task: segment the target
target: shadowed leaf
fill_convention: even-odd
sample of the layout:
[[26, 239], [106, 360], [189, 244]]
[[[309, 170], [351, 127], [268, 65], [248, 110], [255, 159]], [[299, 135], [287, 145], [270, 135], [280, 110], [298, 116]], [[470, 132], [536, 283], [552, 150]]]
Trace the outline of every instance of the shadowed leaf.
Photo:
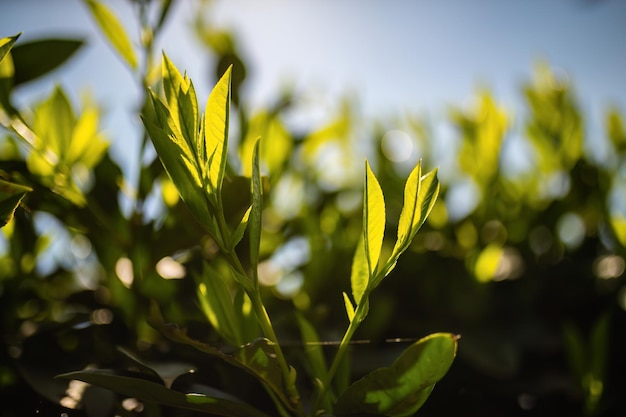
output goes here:
[[20, 43], [13, 48], [11, 53], [14, 63], [15, 70], [14, 81], [15, 86], [28, 82], [44, 75], [52, 71], [63, 64], [83, 46], [84, 41], [76, 39], [43, 39], [25, 43]]

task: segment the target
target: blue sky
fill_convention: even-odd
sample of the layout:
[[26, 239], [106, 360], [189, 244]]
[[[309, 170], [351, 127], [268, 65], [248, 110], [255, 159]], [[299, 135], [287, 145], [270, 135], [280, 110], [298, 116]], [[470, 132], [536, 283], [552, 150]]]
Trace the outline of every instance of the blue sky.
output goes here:
[[[531, 77], [534, 65], [542, 59], [572, 80], [583, 108], [592, 117], [591, 130], [598, 131], [605, 108], [614, 103], [626, 112], [626, 2], [617, 0], [594, 1], [576, 0], [475, 0], [417, 1], [347, 0], [216, 0], [210, 20], [235, 32], [249, 71], [245, 97], [253, 106], [260, 107], [273, 100], [286, 82], [316, 97], [323, 113], [337, 108], [340, 97], [346, 93], [356, 95], [364, 115], [388, 117], [410, 112], [442, 119], [450, 105], [468, 104], [480, 85], [489, 88], [505, 107], [516, 113], [520, 107], [520, 85]], [[89, 43], [65, 68], [19, 92], [20, 103], [28, 103], [48, 93], [54, 81], [61, 83], [75, 98], [82, 90], [89, 90], [108, 111], [105, 126], [114, 142], [115, 153], [122, 155], [137, 145], [137, 120], [128, 115], [135, 107], [138, 94], [131, 74], [109, 48], [95, 28], [81, 0], [40, 1], [36, 0], [0, 1], [0, 37], [24, 31], [22, 41], [47, 35], [84, 37]], [[211, 83], [207, 58], [187, 24], [192, 21], [198, 1], [187, 0], [176, 3], [160, 45], [180, 68], [186, 69], [194, 81], [201, 101], [208, 95]], [[124, 0], [105, 1], [122, 19], [133, 35], [137, 32], [132, 10]]]

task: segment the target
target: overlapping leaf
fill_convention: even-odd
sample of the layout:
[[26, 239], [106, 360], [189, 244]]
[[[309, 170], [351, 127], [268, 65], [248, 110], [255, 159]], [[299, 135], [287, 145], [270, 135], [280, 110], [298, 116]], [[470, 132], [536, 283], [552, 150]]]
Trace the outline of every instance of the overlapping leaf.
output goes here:
[[[230, 79], [231, 69], [229, 68], [214, 88], [208, 100], [205, 116], [199, 118], [196, 93], [191, 81], [186, 75], [182, 76], [164, 53], [162, 61], [164, 102], [155, 94], [151, 92], [151, 105], [143, 117], [144, 123], [165, 168], [181, 196], [197, 219], [213, 236], [221, 247], [225, 247], [227, 236], [223, 236], [219, 226], [220, 217], [223, 213], [221, 202], [221, 192], [227, 157], [227, 146]], [[241, 236], [241, 230], [237, 232], [238, 240]]]

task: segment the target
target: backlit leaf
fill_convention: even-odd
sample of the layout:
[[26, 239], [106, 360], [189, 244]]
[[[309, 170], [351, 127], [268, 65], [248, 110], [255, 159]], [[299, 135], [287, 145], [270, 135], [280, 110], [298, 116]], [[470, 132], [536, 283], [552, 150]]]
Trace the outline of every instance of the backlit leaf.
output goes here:
[[384, 197], [378, 181], [372, 171], [368, 162], [366, 162], [366, 173], [364, 195], [364, 212], [363, 216], [364, 228], [364, 241], [369, 273], [371, 277], [376, 269], [382, 246], [386, 219]]
[[208, 99], [205, 112], [205, 129], [206, 141], [205, 145], [208, 158], [212, 158], [212, 162], [209, 167], [209, 181], [213, 189], [219, 192], [221, 188], [226, 166], [227, 158], [227, 149], [229, 118], [230, 96], [230, 88], [232, 67], [229, 67], [212, 91]]
[[163, 87], [170, 114], [182, 136], [190, 147], [195, 150], [194, 154], [200, 167], [206, 162], [206, 157], [203, 153], [205, 149], [204, 143], [200, 142], [201, 138], [198, 133], [199, 127], [197, 98], [193, 84], [187, 75], [183, 77], [167, 56], [163, 53], [162, 64], [162, 69]]
[[13, 36], [2, 38], [0, 40], [0, 63], [8, 53], [21, 34], [22, 33], [19, 33]]
[[[353, 260], [351, 272], [351, 282], [352, 294], [357, 305], [359, 304], [368, 287], [370, 275], [368, 267], [368, 263], [365, 251], [365, 245], [362, 235], [357, 244], [357, 246]], [[350, 316], [349, 311], [348, 314]]]
[[422, 176], [421, 173], [421, 160], [413, 170], [406, 181], [404, 193], [404, 204], [401, 213], [398, 226], [397, 239], [392, 255], [396, 261], [400, 254], [406, 250], [430, 213], [435, 204], [439, 191], [440, 186], [437, 177], [437, 171], [434, 170]]
[[381, 415], [393, 417], [411, 416], [421, 407], [430, 394], [434, 386], [448, 371], [456, 355], [458, 337], [454, 335], [445, 333], [437, 333], [426, 337], [408, 347], [390, 367], [377, 369], [349, 386], [338, 399], [335, 408], [335, 415]]
[[93, 17], [104, 34], [123, 59], [129, 64], [132, 69], [136, 69], [138, 64], [136, 56], [130, 40], [126, 32], [116, 16], [107, 6], [96, 0], [85, 0], [86, 3]]
[[355, 314], [355, 310], [353, 305], [348, 295], [344, 291], [343, 293], [344, 302], [345, 306], [347, 315], [350, 322], [352, 322], [353, 319]]

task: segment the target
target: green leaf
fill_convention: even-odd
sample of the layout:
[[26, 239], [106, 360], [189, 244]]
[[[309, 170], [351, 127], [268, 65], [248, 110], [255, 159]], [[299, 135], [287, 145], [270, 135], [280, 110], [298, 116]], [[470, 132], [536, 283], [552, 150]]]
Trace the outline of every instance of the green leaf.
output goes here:
[[209, 184], [215, 191], [219, 193], [221, 189], [226, 167], [229, 119], [230, 99], [230, 90], [232, 66], [227, 69], [212, 91], [208, 99], [205, 112], [205, 137], [206, 155], [213, 160], [209, 167]]
[[[185, 330], [166, 323], [156, 303], [152, 302], [150, 308], [150, 313], [148, 319], [149, 324], [170, 340], [190, 346], [206, 354], [220, 359], [230, 365], [243, 370], [263, 383], [269, 390], [272, 396], [280, 401], [284, 407], [294, 410], [283, 389], [282, 378], [278, 379], [275, 369], [276, 361], [275, 351], [267, 339], [260, 339], [243, 347], [238, 353], [243, 359], [227, 355], [212, 346], [189, 337]], [[257, 352], [260, 348], [263, 352]]]
[[203, 168], [206, 162], [205, 145], [201, 142], [202, 138], [199, 134], [198, 107], [196, 94], [192, 82], [186, 75], [183, 77], [167, 56], [163, 53], [162, 62], [162, 69], [163, 87], [170, 115], [178, 129], [174, 133], [180, 133], [187, 143], [190, 149], [194, 149], [195, 163], [199, 169]]
[[62, 374], [56, 377], [65, 379], [78, 380], [105, 388], [128, 397], [140, 399], [144, 401], [197, 412], [229, 417], [267, 417], [266, 414], [241, 401], [235, 399], [231, 395], [214, 390], [216, 394], [212, 396], [192, 393], [184, 393], [171, 390], [160, 384], [142, 378], [116, 374], [109, 370], [91, 369]]
[[413, 170], [407, 179], [404, 192], [404, 202], [399, 221], [396, 247], [394, 249], [394, 253], [398, 252], [402, 252], [408, 247], [418, 231], [423, 224], [434, 205], [439, 191], [439, 184], [435, 169], [422, 177], [421, 172], [421, 160]]
[[271, 386], [274, 392], [284, 392], [284, 383], [281, 370], [276, 357], [276, 351], [271, 341], [265, 338], [259, 338], [245, 345], [237, 352], [237, 358], [244, 364], [253, 370], [262, 378], [262, 380]]
[[[367, 289], [369, 282], [370, 275], [368, 265], [368, 261], [365, 252], [365, 238], [362, 236], [357, 243], [357, 246], [353, 260], [351, 271], [351, 284], [352, 294], [357, 305], [360, 304], [361, 300]], [[347, 309], [349, 317], [350, 317], [350, 313]]]
[[239, 324], [235, 315], [233, 301], [229, 289], [215, 268], [205, 264], [205, 268], [202, 277], [197, 277], [198, 283], [197, 292], [201, 307], [207, 318], [216, 331], [229, 343], [236, 347], [242, 346], [243, 342]]
[[421, 407], [430, 394], [435, 384], [446, 374], [452, 363], [456, 354], [458, 336], [445, 333], [437, 333], [426, 337], [408, 347], [390, 367], [377, 369], [354, 383], [344, 391], [337, 401], [334, 412], [339, 415], [383, 415], [393, 417], [411, 416]]
[[4, 227], [13, 217], [15, 211], [26, 194], [32, 190], [31, 188], [21, 185], [13, 183], [0, 179], [0, 227]]
[[11, 51], [15, 69], [14, 82], [15, 86], [31, 81], [52, 71], [63, 64], [82, 47], [85, 41], [74, 39], [43, 39], [17, 45]]
[[21, 32], [13, 36], [2, 38], [0, 40], [0, 62], [3, 62], [2, 61], [12, 48], [12, 47], [20, 36], [21, 36]]
[[366, 170], [364, 196], [364, 208], [363, 212], [365, 252], [367, 259], [368, 269], [370, 277], [374, 275], [378, 262], [382, 246], [386, 219], [385, 216], [385, 204], [382, 190], [377, 180], [370, 167], [369, 162], [366, 161]]
[[202, 186], [202, 176], [199, 168], [196, 163], [195, 153], [184, 139], [176, 134], [174, 130], [173, 120], [167, 107], [158, 97], [151, 93], [151, 106], [147, 106], [142, 117], [145, 126], [150, 136], [161, 161], [165, 169], [183, 200], [190, 208], [197, 220], [213, 234], [215, 234], [215, 229], [212, 225], [211, 219], [213, 218], [209, 209], [205, 191]]
[[106, 6], [100, 2], [95, 0], [85, 0], [86, 3], [93, 17], [104, 34], [114, 48], [129, 65], [132, 69], [136, 69], [138, 65], [137, 59], [130, 40], [123, 27], [113, 12]]
[[254, 150], [252, 176], [251, 186], [252, 190], [252, 204], [249, 222], [250, 248], [250, 259], [251, 265], [255, 279], [255, 285], [257, 285], [258, 278], [257, 271], [258, 266], [262, 224], [263, 196], [263, 190], [260, 177], [259, 158], [259, 139], [256, 143]]
[[343, 294], [344, 302], [345, 306], [347, 315], [350, 322], [352, 322], [353, 319], [355, 315], [355, 309], [348, 295], [344, 291]]
[[388, 275], [394, 267], [401, 254], [409, 247], [415, 236], [427, 218], [434, 206], [439, 192], [440, 186], [437, 177], [437, 170], [434, 170], [422, 176], [421, 173], [421, 160], [411, 172], [406, 182], [404, 192], [404, 202], [399, 221], [397, 235], [397, 240], [391, 255], [377, 281], [372, 286], [376, 287], [384, 277]]

